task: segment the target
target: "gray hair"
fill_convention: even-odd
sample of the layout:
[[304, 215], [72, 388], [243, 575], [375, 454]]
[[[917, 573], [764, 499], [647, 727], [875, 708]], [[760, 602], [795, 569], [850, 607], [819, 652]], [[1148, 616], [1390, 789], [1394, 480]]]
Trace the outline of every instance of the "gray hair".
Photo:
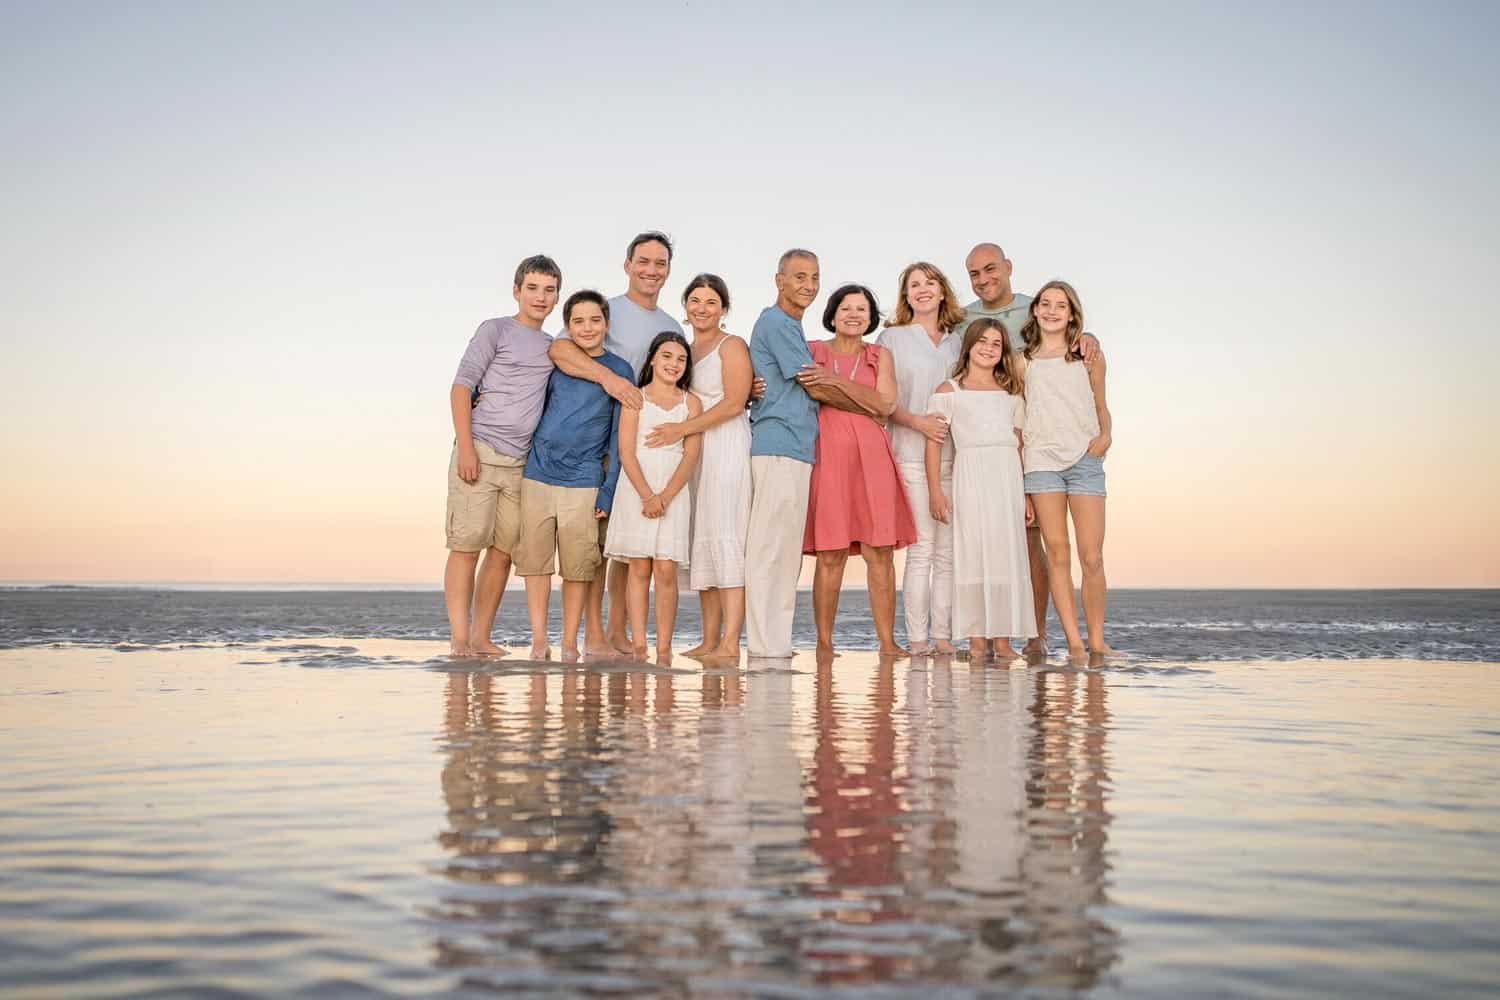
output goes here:
[[778, 263], [778, 273], [784, 272], [787, 264], [791, 259], [799, 257], [809, 259], [815, 262], [818, 260], [817, 255], [808, 249], [795, 247], [784, 252], [781, 256]]

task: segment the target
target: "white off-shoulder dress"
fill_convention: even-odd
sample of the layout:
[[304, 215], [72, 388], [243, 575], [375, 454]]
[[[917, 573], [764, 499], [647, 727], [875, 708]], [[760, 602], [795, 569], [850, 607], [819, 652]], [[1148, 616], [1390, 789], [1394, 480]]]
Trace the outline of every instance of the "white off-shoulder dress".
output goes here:
[[1036, 630], [1027, 551], [1021, 459], [1015, 429], [1025, 425], [1025, 405], [1021, 397], [1002, 391], [966, 390], [950, 379], [953, 392], [932, 394], [928, 412], [943, 415], [949, 422], [949, 434], [954, 446], [952, 513], [954, 556], [953, 638], [968, 637], [1034, 638]]
[[[704, 431], [700, 461], [693, 480], [693, 509], [689, 587], [694, 590], [743, 587], [745, 583], [745, 550], [749, 524], [751, 492], [750, 467], [751, 436], [748, 415], [741, 413]], [[721, 401], [725, 392], [720, 354], [725, 341], [734, 335], [727, 334], [714, 349], [694, 364], [692, 390], [700, 398], [704, 413]]]
[[[641, 513], [642, 501], [629, 477], [621, 471], [606, 534], [604, 554], [611, 559], [647, 558], [670, 560], [686, 566], [690, 558], [690, 534], [693, 497], [690, 483], [672, 501], [661, 518], [647, 518]], [[688, 417], [687, 395], [684, 391], [680, 401], [670, 409], [664, 409], [645, 397], [640, 413], [635, 444], [637, 461], [649, 487], [656, 493], [666, 486], [682, 460], [684, 449], [682, 441], [666, 447], [649, 448], [643, 441], [660, 424], [685, 421]]]

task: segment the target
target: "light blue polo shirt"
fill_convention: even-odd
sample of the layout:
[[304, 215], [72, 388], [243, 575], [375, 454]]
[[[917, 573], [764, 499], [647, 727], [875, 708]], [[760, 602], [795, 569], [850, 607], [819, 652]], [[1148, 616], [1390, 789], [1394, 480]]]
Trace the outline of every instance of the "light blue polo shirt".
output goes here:
[[752, 456], [783, 456], [813, 465], [818, 431], [818, 405], [794, 378], [804, 365], [813, 363], [801, 323], [776, 305], [763, 310], [753, 327], [749, 349], [754, 374], [766, 382], [766, 390], [762, 398], [751, 403]]
[[962, 336], [969, 323], [982, 317], [999, 320], [1006, 328], [1012, 348], [1018, 352], [1025, 346], [1021, 338], [1021, 330], [1029, 318], [1029, 310], [1034, 297], [1019, 293], [1014, 293], [1014, 299], [1006, 306], [997, 310], [987, 310], [979, 299], [967, 305], [965, 319], [957, 332]]

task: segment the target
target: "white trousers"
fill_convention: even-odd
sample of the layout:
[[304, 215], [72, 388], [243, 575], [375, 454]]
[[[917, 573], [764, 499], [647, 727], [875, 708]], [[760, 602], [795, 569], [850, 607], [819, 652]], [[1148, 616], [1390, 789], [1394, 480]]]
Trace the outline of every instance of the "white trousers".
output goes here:
[[[906, 548], [902, 592], [908, 644], [927, 643], [930, 631], [933, 640], [952, 639], [952, 622], [954, 566], [952, 522], [945, 524], [931, 517], [925, 463], [899, 463], [899, 470], [915, 520], [918, 539]], [[944, 462], [940, 471], [943, 492], [952, 500], [952, 479], [951, 464]]]
[[746, 547], [747, 563], [745, 594], [748, 655], [756, 657], [791, 657], [797, 582], [800, 574], [812, 465], [783, 456], [751, 456], [752, 500]]

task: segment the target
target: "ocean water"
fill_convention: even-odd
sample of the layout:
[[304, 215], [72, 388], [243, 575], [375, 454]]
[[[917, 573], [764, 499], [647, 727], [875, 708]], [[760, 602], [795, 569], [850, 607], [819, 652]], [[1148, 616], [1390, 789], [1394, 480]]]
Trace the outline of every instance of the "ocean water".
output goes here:
[[[1126, 661], [1100, 670], [1049, 664], [1010, 670], [948, 657], [889, 660], [851, 647], [872, 642], [860, 594], [847, 594], [840, 656], [708, 669], [679, 656], [672, 665], [453, 660], [445, 656], [439, 595], [413, 592], [230, 592], [115, 588], [0, 592], [0, 997], [608, 997], [817, 998], [1500, 996], [1500, 677], [1494, 592], [1121, 592], [1115, 603]], [[512, 594], [500, 636], [522, 640]]]
[[[1182, 661], [1401, 658], [1405, 659], [1500, 662], [1500, 590], [1141, 590], [1113, 591], [1107, 621], [1110, 642], [1136, 662]], [[444, 639], [447, 625], [440, 593], [429, 591], [287, 591], [60, 587], [0, 589], [0, 648], [60, 642], [117, 645], [260, 641], [314, 637]], [[840, 649], [877, 648], [864, 591], [844, 592], [834, 635]], [[503, 644], [523, 645], [529, 642], [523, 594], [512, 591], [504, 599], [494, 635]], [[699, 633], [696, 598], [683, 594], [676, 633], [680, 648], [696, 643]], [[814, 646], [810, 594], [800, 593], [794, 642], [800, 649]], [[561, 599], [554, 593], [551, 640], [557, 640]], [[1053, 649], [1065, 648], [1053, 615], [1050, 644]], [[898, 605], [898, 641], [905, 638]]]
[[836, 997], [1493, 996], [1500, 987], [1500, 733], [1497, 665], [1389, 660], [1138, 665], [1122, 670], [1000, 669], [942, 658], [892, 662], [864, 652], [758, 670], [443, 661], [438, 642], [346, 640], [187, 648], [31, 647], [0, 651], [0, 995], [23, 997]]

